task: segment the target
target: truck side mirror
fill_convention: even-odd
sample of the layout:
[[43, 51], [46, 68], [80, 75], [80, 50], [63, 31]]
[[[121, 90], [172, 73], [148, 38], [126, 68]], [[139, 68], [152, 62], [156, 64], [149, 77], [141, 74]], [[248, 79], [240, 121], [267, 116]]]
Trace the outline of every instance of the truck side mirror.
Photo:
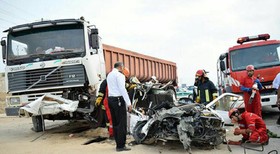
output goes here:
[[221, 71], [225, 71], [226, 69], [224, 61], [220, 61], [220, 67]]
[[226, 58], [227, 55], [225, 54], [221, 54], [219, 58], [219, 60], [224, 60], [222, 59]]
[[6, 41], [5, 40], [1, 40], [2, 52], [2, 56], [3, 60], [6, 59]]
[[99, 40], [98, 33], [98, 29], [94, 28], [96, 29], [91, 29], [90, 38], [91, 39], [90, 44], [93, 49], [99, 49]]

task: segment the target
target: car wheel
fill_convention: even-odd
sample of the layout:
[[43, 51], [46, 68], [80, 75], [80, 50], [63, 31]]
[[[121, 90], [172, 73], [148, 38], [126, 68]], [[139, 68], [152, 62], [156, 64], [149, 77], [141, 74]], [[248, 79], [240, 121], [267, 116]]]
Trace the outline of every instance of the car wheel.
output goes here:
[[133, 130], [133, 136], [136, 142], [137, 143], [139, 144], [143, 142], [146, 136], [144, 135], [146, 134], [141, 133], [141, 131], [144, 126], [147, 122], [148, 121], [141, 121], [137, 122]]
[[195, 102], [191, 99], [189, 98], [180, 98], [178, 102], [181, 104], [191, 104]]

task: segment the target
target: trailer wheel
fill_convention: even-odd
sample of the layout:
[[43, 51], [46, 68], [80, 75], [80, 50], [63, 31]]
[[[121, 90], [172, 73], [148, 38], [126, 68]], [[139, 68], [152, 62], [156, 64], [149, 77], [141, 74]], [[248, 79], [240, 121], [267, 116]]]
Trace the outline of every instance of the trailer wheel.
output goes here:
[[44, 127], [43, 120], [41, 116], [32, 116], [32, 120], [33, 126], [32, 130], [36, 132], [42, 132]]

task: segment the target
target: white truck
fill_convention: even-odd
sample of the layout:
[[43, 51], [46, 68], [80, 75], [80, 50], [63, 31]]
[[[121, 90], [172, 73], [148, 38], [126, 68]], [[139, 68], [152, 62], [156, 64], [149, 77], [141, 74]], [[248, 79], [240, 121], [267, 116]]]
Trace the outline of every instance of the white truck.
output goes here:
[[[3, 60], [6, 65], [5, 72], [6, 91], [9, 95], [6, 99], [7, 106], [5, 109], [7, 116], [19, 116], [19, 109], [24, 106], [31, 111], [31, 105], [36, 106], [38, 110], [32, 114], [28, 113], [32, 118], [34, 130], [38, 132], [44, 130], [44, 119], [53, 120], [85, 119], [94, 122], [95, 119], [92, 117], [93, 105], [101, 81], [106, 78], [106, 74], [112, 69], [114, 63], [121, 60], [131, 71], [131, 75], [138, 77], [140, 81], [147, 81], [151, 75], [156, 75], [160, 81], [176, 80], [176, 64], [171, 62], [122, 49], [107, 45], [102, 44], [96, 27], [91, 25], [82, 18], [80, 19], [68, 19], [41, 21], [12, 27], [3, 32], [8, 32], [7, 37], [1, 39]], [[35, 104], [36, 100], [45, 101], [44, 107], [41, 105]], [[43, 97], [45, 96], [44, 100], [38, 99]]]

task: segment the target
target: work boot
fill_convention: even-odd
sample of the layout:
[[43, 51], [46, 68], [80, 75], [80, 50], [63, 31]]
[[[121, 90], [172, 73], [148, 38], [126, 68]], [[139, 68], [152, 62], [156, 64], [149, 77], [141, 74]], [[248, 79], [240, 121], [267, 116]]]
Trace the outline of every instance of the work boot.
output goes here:
[[264, 145], [268, 145], [269, 143], [269, 139], [265, 142], [260, 144]]
[[118, 152], [125, 151], [130, 151], [132, 149], [130, 148], [129, 148], [125, 146], [126, 147], [120, 148], [116, 148], [117, 153]]
[[[250, 141], [248, 141], [248, 139], [243, 138], [240, 140], [241, 141], [241, 143], [245, 143], [246, 142], [246, 143], [250, 143]], [[247, 142], [246, 141], [247, 141]]]

